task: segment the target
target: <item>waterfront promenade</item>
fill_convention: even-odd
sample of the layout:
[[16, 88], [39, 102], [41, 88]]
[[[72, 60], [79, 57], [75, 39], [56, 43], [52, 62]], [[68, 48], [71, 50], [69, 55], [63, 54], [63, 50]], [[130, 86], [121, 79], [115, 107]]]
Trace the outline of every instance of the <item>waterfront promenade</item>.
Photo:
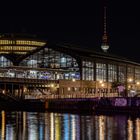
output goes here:
[[64, 80], [53, 80], [35, 79], [13, 78], [0, 77], [0, 82], [1, 80], [0, 86], [1, 88], [0, 95], [1, 104], [0, 109], [24, 110], [31, 110], [36, 111], [34, 110], [42, 111], [40, 110], [47, 111], [45, 110], [66, 111], [82, 111], [86, 112], [89, 111], [93, 112], [100, 111], [104, 112], [105, 111], [116, 111], [131, 112], [136, 111], [134, 112], [139, 112], [140, 105], [140, 101], [139, 97], [130, 97], [130, 94], [124, 95], [126, 94], [120, 94], [116, 89], [112, 89], [111, 84], [109, 83], [103, 83], [92, 81], [86, 81], [78, 80], [80, 81]]
[[124, 113], [139, 114], [140, 112], [140, 97], [94, 97], [88, 97], [88, 96], [85, 98], [76, 97], [70, 98], [63, 97], [59, 98], [58, 96], [50, 96], [49, 98], [45, 99], [42, 98], [38, 99], [19, 99], [15, 100], [13, 97], [12, 99], [9, 95], [9, 98], [5, 98], [1, 99], [1, 103], [0, 108], [2, 110], [16, 110], [35, 111], [44, 111], [67, 112], [88, 112], [93, 113], [91, 112], [98, 113]]

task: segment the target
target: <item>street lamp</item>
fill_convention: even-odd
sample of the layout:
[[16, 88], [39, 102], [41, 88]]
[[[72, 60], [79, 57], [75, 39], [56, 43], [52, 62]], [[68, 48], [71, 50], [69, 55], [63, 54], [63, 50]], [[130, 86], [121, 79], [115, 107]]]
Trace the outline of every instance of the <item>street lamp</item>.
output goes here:
[[104, 87], [104, 84], [101, 84], [102, 87]]
[[72, 80], [74, 83], [76, 81], [74, 77]]
[[140, 84], [140, 82], [135, 83], [138, 85]]
[[136, 82], [136, 86], [137, 94], [139, 91], [140, 82]]
[[101, 84], [104, 82], [101, 80], [98, 82]]
[[129, 78], [128, 81], [131, 82], [134, 80], [131, 78]]
[[54, 87], [54, 84], [49, 85], [52, 87]]

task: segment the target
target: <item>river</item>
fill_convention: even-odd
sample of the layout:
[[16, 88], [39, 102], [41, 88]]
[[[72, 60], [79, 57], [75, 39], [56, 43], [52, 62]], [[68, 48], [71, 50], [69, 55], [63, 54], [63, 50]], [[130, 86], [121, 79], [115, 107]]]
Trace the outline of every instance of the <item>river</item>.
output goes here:
[[66, 113], [36, 112], [29, 112], [15, 111], [11, 112], [1, 111], [0, 114], [0, 140], [140, 140], [140, 117], [136, 116], [134, 117], [126, 115], [111, 115], [79, 114]]

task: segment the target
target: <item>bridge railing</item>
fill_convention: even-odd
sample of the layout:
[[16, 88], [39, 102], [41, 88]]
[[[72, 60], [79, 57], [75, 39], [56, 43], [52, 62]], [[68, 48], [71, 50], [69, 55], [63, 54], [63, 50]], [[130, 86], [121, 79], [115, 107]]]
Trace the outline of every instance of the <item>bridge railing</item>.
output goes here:
[[119, 97], [118, 94], [119, 93], [109, 93], [105, 95], [99, 94], [94, 94], [90, 95], [86, 94], [66, 94], [68, 95], [60, 94], [51, 94], [49, 95], [50, 94], [46, 95], [37, 95], [39, 96], [26, 95], [25, 99], [58, 99], [73, 98], [90, 98], [105, 97]]
[[16, 83], [14, 82], [20, 83], [18, 82], [23, 83], [47, 83], [45, 84], [50, 83], [57, 83], [60, 81], [56, 80], [52, 80], [40, 79], [31, 79], [27, 78], [29, 79], [25, 78], [19, 78], [5, 77], [0, 77], [0, 82], [12, 82]]

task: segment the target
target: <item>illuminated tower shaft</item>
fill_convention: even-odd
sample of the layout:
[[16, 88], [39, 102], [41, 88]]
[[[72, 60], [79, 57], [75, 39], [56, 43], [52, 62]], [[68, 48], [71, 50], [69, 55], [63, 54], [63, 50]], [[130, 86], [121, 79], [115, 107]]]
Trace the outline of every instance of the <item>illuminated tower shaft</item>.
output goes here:
[[104, 7], [104, 30], [103, 34], [102, 41], [101, 49], [105, 52], [107, 52], [107, 51], [109, 48], [108, 42], [107, 29], [106, 16], [106, 7]]

